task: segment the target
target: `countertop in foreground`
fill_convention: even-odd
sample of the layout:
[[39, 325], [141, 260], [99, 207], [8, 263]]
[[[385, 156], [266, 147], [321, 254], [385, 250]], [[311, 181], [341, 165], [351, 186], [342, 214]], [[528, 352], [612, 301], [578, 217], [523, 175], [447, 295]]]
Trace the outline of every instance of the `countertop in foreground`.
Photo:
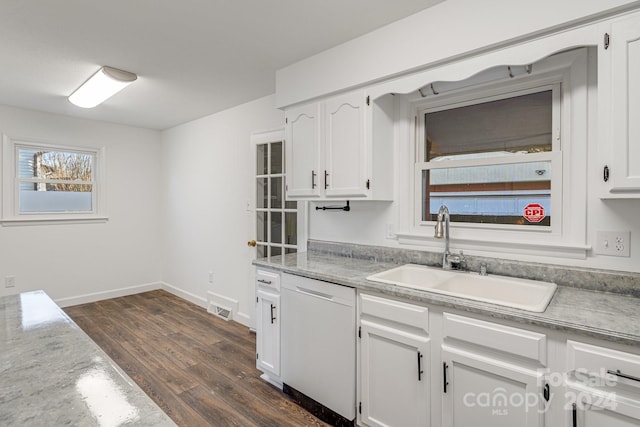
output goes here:
[[253, 264], [293, 274], [393, 296], [404, 298], [408, 300], [443, 306], [503, 319], [586, 335], [623, 344], [640, 346], [640, 298], [611, 293], [588, 290], [571, 287], [559, 286], [547, 309], [542, 314], [450, 296], [412, 289], [405, 287], [374, 282], [366, 280], [367, 276], [398, 266], [397, 264], [311, 252], [298, 253], [255, 260]]
[[0, 298], [0, 426], [6, 426], [138, 426], [176, 426], [173, 422], [97, 345], [42, 291], [35, 291]]

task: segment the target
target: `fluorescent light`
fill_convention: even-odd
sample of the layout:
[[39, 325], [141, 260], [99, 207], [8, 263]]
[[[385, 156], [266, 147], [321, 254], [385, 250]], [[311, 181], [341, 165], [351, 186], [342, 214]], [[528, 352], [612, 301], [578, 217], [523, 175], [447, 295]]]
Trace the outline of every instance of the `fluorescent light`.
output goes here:
[[84, 83], [69, 96], [69, 101], [75, 105], [84, 108], [92, 108], [103, 102], [137, 79], [136, 74], [106, 66], [103, 66]]

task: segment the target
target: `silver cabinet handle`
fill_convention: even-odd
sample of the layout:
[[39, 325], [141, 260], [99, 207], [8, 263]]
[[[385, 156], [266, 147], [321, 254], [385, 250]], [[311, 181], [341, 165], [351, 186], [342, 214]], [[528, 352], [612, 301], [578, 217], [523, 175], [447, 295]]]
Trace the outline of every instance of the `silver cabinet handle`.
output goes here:
[[269, 285], [273, 282], [269, 280], [260, 279], [256, 280], [260, 283], [267, 284]]

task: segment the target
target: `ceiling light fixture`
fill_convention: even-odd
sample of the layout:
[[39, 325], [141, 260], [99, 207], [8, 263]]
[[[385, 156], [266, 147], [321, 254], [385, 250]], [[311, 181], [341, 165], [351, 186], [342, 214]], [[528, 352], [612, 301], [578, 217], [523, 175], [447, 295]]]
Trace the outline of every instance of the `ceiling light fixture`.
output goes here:
[[84, 108], [93, 108], [106, 100], [137, 79], [136, 74], [106, 66], [103, 66], [68, 97], [69, 101], [75, 105]]

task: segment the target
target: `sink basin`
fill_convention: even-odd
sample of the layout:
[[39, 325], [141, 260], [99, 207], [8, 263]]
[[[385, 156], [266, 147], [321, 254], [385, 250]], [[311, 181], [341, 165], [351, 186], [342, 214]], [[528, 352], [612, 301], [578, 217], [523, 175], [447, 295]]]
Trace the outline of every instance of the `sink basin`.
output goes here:
[[476, 273], [459, 273], [437, 285], [433, 290], [438, 292], [511, 307], [536, 312], [543, 312], [549, 303], [557, 287], [555, 283], [546, 282], [492, 275], [482, 276]]
[[412, 264], [408, 264], [367, 277], [368, 280], [408, 287], [436, 293], [444, 294], [536, 312], [543, 312], [549, 303], [557, 287], [554, 283], [494, 275], [482, 276], [476, 273], [452, 271]]
[[407, 264], [402, 266], [381, 272], [368, 277], [367, 280], [396, 285], [400, 285], [420, 289], [430, 288], [439, 284], [444, 280], [452, 277], [452, 272], [421, 265]]

